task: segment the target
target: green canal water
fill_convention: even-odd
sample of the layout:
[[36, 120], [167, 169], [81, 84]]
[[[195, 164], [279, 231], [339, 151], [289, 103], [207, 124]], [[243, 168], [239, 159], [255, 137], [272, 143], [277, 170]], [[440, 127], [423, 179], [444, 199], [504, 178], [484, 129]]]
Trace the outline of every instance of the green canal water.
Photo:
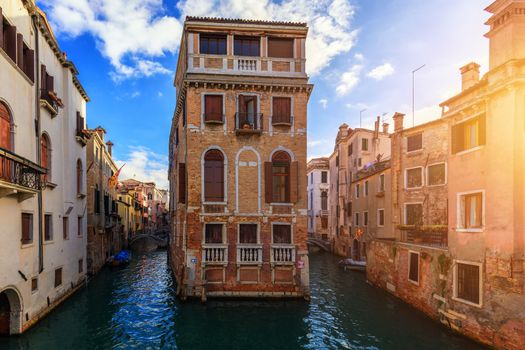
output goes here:
[[445, 329], [416, 310], [404, 304], [387, 293], [366, 284], [363, 273], [341, 271], [337, 266], [337, 259], [327, 254], [311, 255], [311, 290], [312, 298], [310, 303], [299, 300], [277, 301], [209, 301], [204, 306], [198, 302], [181, 303], [175, 298], [172, 278], [167, 267], [166, 252], [154, 252], [143, 255], [137, 255], [128, 267], [120, 269], [105, 269], [80, 291], [22, 336], [0, 339], [0, 350], [23, 349], [39, 350], [62, 349], [86, 350], [99, 349], [308, 349], [417, 349], [475, 350], [482, 347]]

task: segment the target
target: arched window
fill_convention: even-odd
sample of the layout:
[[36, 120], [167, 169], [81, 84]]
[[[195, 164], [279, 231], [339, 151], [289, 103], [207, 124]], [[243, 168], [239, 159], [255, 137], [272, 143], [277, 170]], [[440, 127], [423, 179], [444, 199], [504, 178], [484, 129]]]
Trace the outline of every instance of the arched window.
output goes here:
[[283, 151], [278, 151], [273, 155], [272, 160], [272, 202], [290, 202], [290, 165], [291, 161], [290, 157], [288, 153]]
[[224, 202], [224, 155], [218, 150], [209, 150], [204, 157], [204, 197], [206, 202]]
[[11, 128], [12, 120], [11, 115], [8, 108], [4, 103], [0, 102], [0, 147], [7, 150], [12, 151], [12, 141]]
[[82, 163], [80, 159], [77, 160], [76, 173], [76, 178], [77, 190], [77, 194], [81, 194], [82, 192], [83, 171], [82, 167]]
[[41, 141], [41, 166], [46, 169], [47, 169], [47, 173], [44, 177], [44, 181], [50, 180], [51, 178], [51, 150], [49, 138], [47, 134], [42, 134]]

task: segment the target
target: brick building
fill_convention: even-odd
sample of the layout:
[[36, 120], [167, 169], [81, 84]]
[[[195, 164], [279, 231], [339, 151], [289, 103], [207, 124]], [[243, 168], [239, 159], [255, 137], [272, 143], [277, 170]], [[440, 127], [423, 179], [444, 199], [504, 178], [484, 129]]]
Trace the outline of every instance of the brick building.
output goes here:
[[170, 179], [171, 215], [170, 260], [182, 296], [228, 296], [299, 297], [309, 295], [307, 240], [306, 149], [307, 103], [312, 89], [305, 71], [305, 42], [308, 28], [302, 23], [218, 19], [186, 17], [175, 80], [177, 103], [170, 136]]
[[318, 239], [328, 240], [328, 201], [330, 184], [329, 183], [329, 167], [328, 158], [315, 158], [310, 160], [307, 165], [307, 178], [308, 184], [307, 188], [308, 196], [308, 231], [309, 235]]

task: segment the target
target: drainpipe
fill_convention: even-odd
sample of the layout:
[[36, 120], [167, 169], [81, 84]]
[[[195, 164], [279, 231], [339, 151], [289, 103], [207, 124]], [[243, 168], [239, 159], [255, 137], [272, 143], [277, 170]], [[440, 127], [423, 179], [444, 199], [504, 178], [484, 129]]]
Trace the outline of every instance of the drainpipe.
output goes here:
[[[36, 120], [35, 126], [36, 138], [36, 147], [37, 163], [41, 165], [41, 141], [40, 137], [41, 131], [40, 108], [39, 103], [40, 81], [39, 56], [39, 37], [38, 18], [36, 13], [32, 13], [32, 20], [35, 31], [35, 58], [36, 62], [35, 67], [36, 72], [35, 89], [35, 98]], [[43, 256], [43, 192], [42, 187], [37, 194], [38, 210], [38, 247], [39, 269], [39, 273], [42, 273], [44, 269]]]

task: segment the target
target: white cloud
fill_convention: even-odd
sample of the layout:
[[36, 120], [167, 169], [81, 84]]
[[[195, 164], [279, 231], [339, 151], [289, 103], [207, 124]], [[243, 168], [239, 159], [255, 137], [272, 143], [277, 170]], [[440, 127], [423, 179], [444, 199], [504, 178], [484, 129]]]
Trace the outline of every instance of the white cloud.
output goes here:
[[364, 59], [364, 55], [360, 53], [356, 53], [354, 56], [354, 58], [358, 61], [363, 61]]
[[156, 183], [157, 187], [165, 189], [169, 188], [167, 175], [168, 171], [167, 156], [158, 154], [145, 147], [139, 146], [131, 146], [129, 152], [123, 159], [119, 159], [115, 161], [118, 167], [119, 167], [125, 164], [119, 177], [120, 180], [132, 178], [145, 182], [152, 181]]
[[141, 95], [140, 91], [134, 91], [131, 95], [130, 97], [133, 98], [139, 97]]
[[336, 89], [337, 94], [341, 96], [347, 94], [359, 83], [360, 79], [360, 74], [364, 66], [357, 64], [351, 67], [347, 72], [343, 73], [341, 77], [338, 85]]
[[308, 142], [307, 145], [309, 147], [313, 147], [321, 145], [326, 144], [328, 141], [324, 139], [319, 139], [321, 140], [313, 140]]
[[379, 81], [386, 77], [391, 75], [393, 74], [395, 70], [393, 66], [389, 63], [384, 64], [376, 67], [370, 71], [367, 75], [369, 77]]
[[324, 110], [325, 109], [326, 109], [328, 102], [328, 100], [323, 98], [324, 99], [320, 99], [319, 102]]
[[158, 91], [157, 96], [158, 97], [160, 98], [163, 97], [163, 93], [160, 91]]
[[358, 110], [366, 109], [370, 109], [371, 107], [363, 103], [351, 104], [353, 103], [347, 103], [346, 106], [347, 108], [354, 109], [360, 109]]

